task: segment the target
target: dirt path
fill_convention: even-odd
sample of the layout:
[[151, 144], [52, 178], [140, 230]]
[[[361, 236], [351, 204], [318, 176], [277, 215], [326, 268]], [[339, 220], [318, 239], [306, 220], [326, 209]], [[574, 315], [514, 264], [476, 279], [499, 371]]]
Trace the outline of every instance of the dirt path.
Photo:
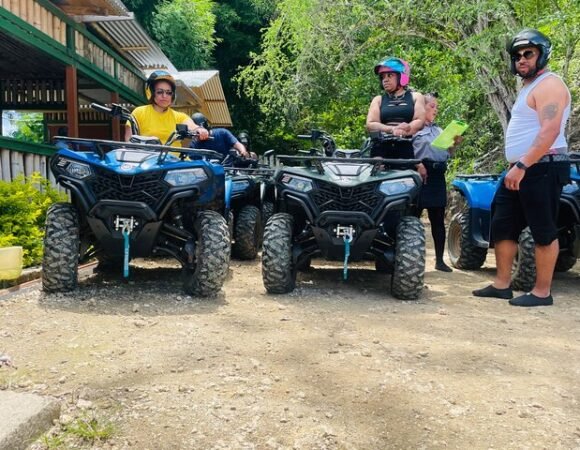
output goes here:
[[530, 309], [512, 308], [505, 301], [476, 299], [469, 292], [491, 279], [493, 271], [440, 273], [433, 270], [433, 254], [429, 252], [425, 296], [418, 302], [399, 302], [388, 294], [389, 277], [377, 273], [366, 263], [351, 271], [348, 283], [341, 282], [341, 265], [315, 265], [315, 269], [299, 275], [298, 288], [289, 295], [267, 296], [262, 285], [259, 261], [244, 263], [233, 261], [223, 295], [207, 302], [183, 295], [176, 266], [153, 270], [147, 261], [134, 271], [134, 282], [125, 285], [117, 278], [88, 277], [73, 295], [45, 295], [36, 288], [0, 301], [0, 350], [12, 356], [18, 370], [0, 368], [0, 387], [55, 396], [63, 400], [63, 423], [85, 411], [115, 423], [117, 430], [109, 442], [96, 444], [97, 448], [176, 449], [533, 449], [580, 449], [580, 270], [556, 276], [554, 307]]

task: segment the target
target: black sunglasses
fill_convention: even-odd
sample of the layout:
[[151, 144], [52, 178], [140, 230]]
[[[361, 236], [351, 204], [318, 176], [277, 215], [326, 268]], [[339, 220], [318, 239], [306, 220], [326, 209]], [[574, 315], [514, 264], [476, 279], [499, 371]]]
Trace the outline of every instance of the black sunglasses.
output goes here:
[[438, 98], [439, 95], [438, 92], [429, 92], [424, 95], [426, 96], [436, 98]]
[[528, 60], [532, 59], [536, 53], [532, 50], [527, 50], [521, 53], [517, 52], [511, 55], [511, 60], [515, 62], [519, 61], [522, 57]]

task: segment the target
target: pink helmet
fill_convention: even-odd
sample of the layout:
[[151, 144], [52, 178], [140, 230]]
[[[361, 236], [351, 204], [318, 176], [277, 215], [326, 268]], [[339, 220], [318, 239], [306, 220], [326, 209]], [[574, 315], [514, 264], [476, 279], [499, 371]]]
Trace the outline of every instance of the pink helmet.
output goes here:
[[404, 87], [408, 85], [410, 81], [410, 67], [408, 63], [404, 60], [399, 58], [391, 57], [387, 57], [374, 67], [375, 74], [379, 75], [383, 73], [393, 72], [400, 74], [399, 84]]

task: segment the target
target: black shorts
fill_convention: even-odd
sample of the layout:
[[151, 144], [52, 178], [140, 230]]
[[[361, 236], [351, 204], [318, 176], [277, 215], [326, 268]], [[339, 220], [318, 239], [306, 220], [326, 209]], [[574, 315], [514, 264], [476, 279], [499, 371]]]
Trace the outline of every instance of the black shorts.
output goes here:
[[535, 242], [540, 245], [550, 245], [558, 236], [557, 223], [562, 187], [569, 182], [570, 165], [566, 162], [548, 162], [535, 164], [529, 168], [521, 182], [519, 191], [511, 191], [506, 188], [502, 177], [492, 205], [491, 233], [490, 241], [495, 242], [505, 240], [517, 241], [521, 232], [525, 227], [529, 226]]

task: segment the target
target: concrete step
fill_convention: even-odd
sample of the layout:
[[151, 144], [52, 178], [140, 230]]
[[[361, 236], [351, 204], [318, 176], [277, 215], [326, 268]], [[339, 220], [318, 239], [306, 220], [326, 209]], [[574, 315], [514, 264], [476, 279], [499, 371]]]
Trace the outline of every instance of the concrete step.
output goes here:
[[49, 430], [55, 419], [59, 418], [60, 414], [60, 404], [54, 400], [49, 398], [27, 393], [18, 393], [10, 391], [0, 391], [0, 450], [24, 450], [36, 439], [45, 432]]

